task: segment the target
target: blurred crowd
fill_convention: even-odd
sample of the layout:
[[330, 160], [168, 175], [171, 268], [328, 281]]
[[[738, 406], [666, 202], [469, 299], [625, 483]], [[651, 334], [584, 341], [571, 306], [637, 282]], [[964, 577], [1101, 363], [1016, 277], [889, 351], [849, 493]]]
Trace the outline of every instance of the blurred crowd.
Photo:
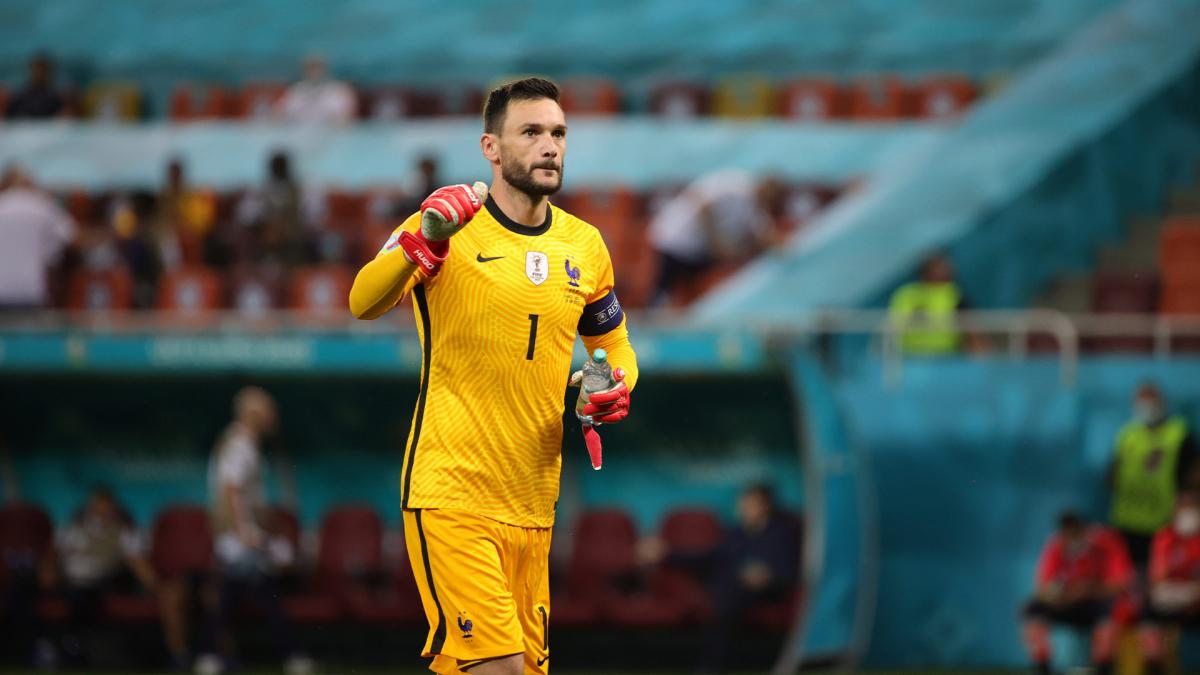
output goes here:
[[1195, 437], [1183, 416], [1171, 413], [1164, 393], [1149, 381], [1138, 387], [1133, 396], [1133, 417], [1117, 434], [1107, 482], [1111, 510], [1107, 522], [1090, 522], [1077, 512], [1065, 512], [1059, 519], [1057, 531], [1046, 543], [1036, 570], [1034, 596], [1023, 610], [1025, 643], [1030, 657], [1039, 673], [1052, 673], [1052, 629], [1057, 625], [1091, 636], [1091, 664], [1100, 673], [1113, 673], [1122, 634], [1135, 634], [1144, 671], [1152, 675], [1165, 674], [1171, 665], [1180, 627], [1200, 627], [1200, 474]]

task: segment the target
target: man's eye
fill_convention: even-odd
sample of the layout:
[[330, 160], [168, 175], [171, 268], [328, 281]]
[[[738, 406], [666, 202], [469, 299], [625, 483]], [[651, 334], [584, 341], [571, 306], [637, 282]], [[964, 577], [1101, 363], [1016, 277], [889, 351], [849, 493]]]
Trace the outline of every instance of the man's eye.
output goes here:
[[527, 136], [531, 137], [535, 135], [535, 131], [531, 129], [528, 129], [523, 133]]
[[565, 138], [566, 132], [561, 130], [556, 130], [558, 131], [553, 132], [553, 136], [556, 138]]

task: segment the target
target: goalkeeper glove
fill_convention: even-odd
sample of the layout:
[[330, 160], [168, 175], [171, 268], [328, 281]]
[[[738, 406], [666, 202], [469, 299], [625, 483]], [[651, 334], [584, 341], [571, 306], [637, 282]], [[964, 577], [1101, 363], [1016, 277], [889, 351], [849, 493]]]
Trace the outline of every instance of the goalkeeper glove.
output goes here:
[[[619, 422], [629, 415], [630, 396], [628, 388], [624, 381], [625, 373], [623, 369], [619, 367], [613, 370], [613, 378], [615, 384], [604, 390], [587, 393], [587, 400], [577, 414], [581, 422], [594, 425]], [[583, 376], [583, 371], [577, 371], [571, 375], [570, 386], [580, 386]], [[581, 387], [580, 398], [585, 397]]]
[[409, 260], [421, 267], [428, 276], [435, 276], [449, 253], [449, 238], [462, 229], [482, 207], [487, 195], [487, 185], [478, 181], [472, 186], [461, 184], [438, 188], [421, 203], [421, 229], [415, 234], [406, 231], [401, 234], [398, 242]]

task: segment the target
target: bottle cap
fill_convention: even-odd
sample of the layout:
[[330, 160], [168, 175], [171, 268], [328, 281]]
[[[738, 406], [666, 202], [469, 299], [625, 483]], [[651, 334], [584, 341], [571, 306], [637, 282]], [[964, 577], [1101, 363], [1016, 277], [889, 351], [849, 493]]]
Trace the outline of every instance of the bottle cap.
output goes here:
[[592, 358], [593, 362], [598, 363], [605, 363], [607, 359], [607, 354], [605, 350], [601, 348], [597, 348], [593, 353]]

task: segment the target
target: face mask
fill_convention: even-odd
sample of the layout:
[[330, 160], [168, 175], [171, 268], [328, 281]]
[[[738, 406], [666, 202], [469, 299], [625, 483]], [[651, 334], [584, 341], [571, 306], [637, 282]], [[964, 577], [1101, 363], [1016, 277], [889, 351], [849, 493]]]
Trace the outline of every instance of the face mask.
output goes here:
[[1191, 536], [1200, 532], [1200, 509], [1192, 508], [1185, 508], [1177, 512], [1174, 522], [1174, 528], [1180, 534], [1186, 536]]
[[1150, 425], [1155, 424], [1161, 420], [1164, 414], [1162, 407], [1157, 402], [1149, 401], [1136, 401], [1134, 407], [1134, 414], [1136, 419], [1144, 424]]

